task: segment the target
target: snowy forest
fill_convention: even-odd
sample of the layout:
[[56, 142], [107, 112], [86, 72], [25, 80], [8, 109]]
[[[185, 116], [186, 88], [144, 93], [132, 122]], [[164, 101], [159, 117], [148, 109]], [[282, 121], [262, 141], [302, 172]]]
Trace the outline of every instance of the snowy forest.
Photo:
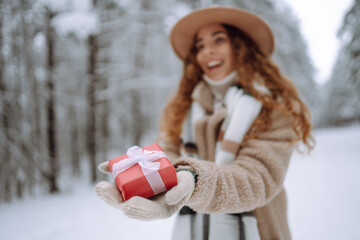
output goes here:
[[299, 21], [285, 2], [273, 0], [202, 0], [159, 0], [155, 1], [141, 0], [133, 1], [125, 0], [0, 0], [0, 186], [0, 202], [7, 202], [27, 196], [62, 192], [61, 179], [75, 179], [85, 176], [90, 184], [105, 177], [97, 169], [98, 164], [124, 152], [130, 146], [151, 144], [156, 140], [159, 116], [169, 96], [176, 88], [181, 75], [182, 64], [170, 47], [168, 37], [170, 29], [177, 20], [192, 10], [212, 4], [241, 7], [258, 14], [269, 23], [275, 33], [276, 47], [273, 59], [280, 67], [282, 73], [296, 84], [302, 98], [310, 108], [314, 126], [318, 128], [349, 125], [360, 121], [360, 0], [354, 0], [339, 29], [338, 36], [342, 44], [330, 78], [325, 85], [318, 85], [314, 79], [315, 70], [307, 49], [307, 44], [299, 30]]

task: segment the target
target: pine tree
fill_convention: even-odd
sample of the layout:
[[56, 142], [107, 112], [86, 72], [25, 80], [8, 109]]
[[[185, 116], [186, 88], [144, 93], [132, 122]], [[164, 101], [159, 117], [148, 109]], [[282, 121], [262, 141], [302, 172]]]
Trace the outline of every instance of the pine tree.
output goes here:
[[360, 62], [360, 0], [355, 0], [352, 6], [345, 16], [341, 27], [338, 33], [338, 36], [342, 42], [342, 45], [338, 53], [338, 56], [333, 69], [329, 80], [323, 89], [324, 100], [324, 110], [321, 125], [324, 126], [334, 126], [347, 124], [353, 122], [360, 122], [360, 68], [359, 70]]

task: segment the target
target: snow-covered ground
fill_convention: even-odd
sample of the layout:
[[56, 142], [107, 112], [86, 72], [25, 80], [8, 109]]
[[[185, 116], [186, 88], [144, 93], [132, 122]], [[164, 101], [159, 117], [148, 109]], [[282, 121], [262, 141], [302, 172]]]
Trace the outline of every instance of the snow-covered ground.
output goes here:
[[[345, 239], [350, 240], [360, 239], [359, 221], [360, 211], [360, 126], [344, 128], [317, 130], [315, 134], [317, 145], [314, 151], [308, 157], [295, 153], [291, 162], [285, 183], [288, 192], [289, 206], [289, 220], [294, 240]], [[174, 218], [149, 222], [144, 222], [130, 219], [126, 217], [119, 211], [108, 206], [97, 198], [90, 185], [80, 182], [74, 182], [73, 190], [62, 194], [37, 198], [30, 198], [0, 205], [0, 240], [72, 240], [85, 239], [90, 240], [105, 239], [109, 240], [116, 239], [169, 239], [174, 225]]]
[[285, 186], [287, 190], [289, 203], [289, 220], [293, 236], [295, 240], [309, 239], [328, 240], [335, 239], [358, 240], [360, 239], [360, 169], [360, 126], [348, 128], [328, 129], [317, 130], [315, 133], [316, 141], [316, 147], [310, 155], [304, 156], [298, 154], [294, 154], [286, 177]]

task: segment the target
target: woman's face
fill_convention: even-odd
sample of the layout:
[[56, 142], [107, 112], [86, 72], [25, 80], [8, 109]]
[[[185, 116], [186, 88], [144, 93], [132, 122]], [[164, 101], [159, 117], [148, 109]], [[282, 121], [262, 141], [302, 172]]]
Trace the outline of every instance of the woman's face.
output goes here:
[[225, 28], [219, 23], [215, 23], [202, 27], [198, 32], [195, 40], [196, 56], [196, 61], [204, 73], [213, 80], [220, 80], [225, 77], [235, 69], [235, 62], [234, 55], [231, 44], [230, 39]]

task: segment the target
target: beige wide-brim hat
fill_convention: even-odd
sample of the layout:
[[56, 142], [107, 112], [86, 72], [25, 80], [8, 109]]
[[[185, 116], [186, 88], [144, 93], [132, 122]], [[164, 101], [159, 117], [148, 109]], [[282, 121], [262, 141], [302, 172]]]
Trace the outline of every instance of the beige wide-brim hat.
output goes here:
[[250, 37], [257, 45], [260, 51], [266, 56], [270, 56], [274, 49], [274, 37], [272, 31], [266, 22], [259, 17], [252, 13], [238, 8], [212, 6], [207, 8], [196, 10], [182, 18], [175, 24], [170, 33], [170, 42], [175, 52], [180, 59], [184, 60], [189, 52], [193, 44], [195, 35], [200, 28], [212, 23], [222, 23], [234, 26], [242, 31]]

